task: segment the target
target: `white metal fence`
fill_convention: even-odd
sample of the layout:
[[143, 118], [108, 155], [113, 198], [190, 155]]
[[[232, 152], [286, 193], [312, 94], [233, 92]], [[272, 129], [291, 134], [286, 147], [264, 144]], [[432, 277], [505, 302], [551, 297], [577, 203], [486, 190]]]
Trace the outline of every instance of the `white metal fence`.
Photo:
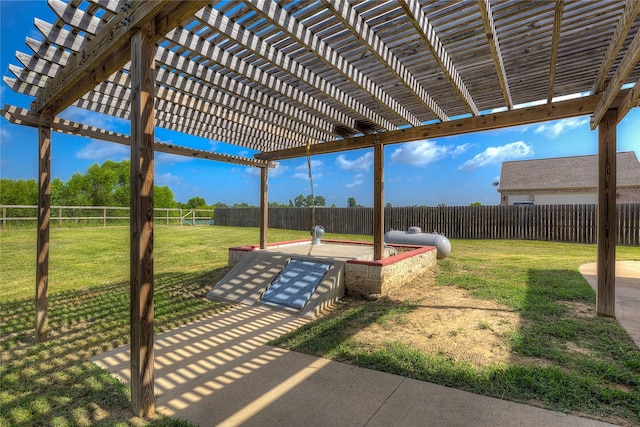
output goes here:
[[[51, 206], [51, 225], [61, 227], [84, 226], [99, 226], [128, 225], [130, 217], [129, 212], [129, 207], [108, 207], [102, 206], [98, 207], [78, 206]], [[177, 225], [208, 225], [213, 223], [213, 209], [154, 208], [154, 219], [156, 224]], [[0, 205], [2, 212], [2, 229], [18, 227], [35, 227], [37, 223], [38, 207], [31, 205]]]

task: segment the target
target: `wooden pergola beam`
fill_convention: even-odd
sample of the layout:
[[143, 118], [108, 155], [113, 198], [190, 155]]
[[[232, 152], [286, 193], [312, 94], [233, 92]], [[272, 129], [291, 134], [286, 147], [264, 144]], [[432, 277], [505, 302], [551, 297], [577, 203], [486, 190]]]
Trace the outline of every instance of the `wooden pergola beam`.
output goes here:
[[48, 287], [49, 253], [49, 237], [51, 205], [51, 116], [44, 114], [40, 118], [38, 125], [38, 216], [37, 223], [38, 227], [37, 238], [36, 282], [35, 303], [36, 308], [35, 319], [35, 342], [38, 343], [47, 341], [48, 335]]
[[547, 103], [551, 103], [554, 95], [554, 87], [557, 64], [558, 53], [560, 40], [560, 36], [562, 21], [564, 6], [564, 0], [556, 0], [554, 15], [554, 21], [552, 37], [552, 42], [549, 77], [549, 85]]
[[617, 114], [617, 109], [610, 109], [606, 113], [598, 128], [598, 205], [597, 250], [597, 295], [596, 310], [598, 316], [609, 317], [615, 317], [615, 261], [617, 232], [616, 227], [616, 180], [617, 175], [616, 154], [617, 138], [616, 134]]
[[479, 111], [470, 93], [447, 52], [435, 30], [422, 10], [420, 5], [417, 0], [401, 0], [400, 5], [407, 13], [409, 20], [433, 55], [447, 78], [473, 115], [478, 116]]
[[[377, 140], [386, 145], [457, 135], [475, 132], [505, 128], [515, 126], [592, 114], [601, 99], [599, 95], [585, 97], [502, 112], [403, 129], [358, 137], [349, 138], [311, 145], [308, 150], [310, 155], [324, 154], [355, 149], [373, 147]], [[307, 146], [257, 154], [253, 157], [264, 160], [275, 160], [302, 157], [307, 155]], [[627, 91], [621, 92], [626, 95]]]
[[601, 64], [598, 73], [591, 90], [592, 95], [601, 92], [605, 87], [607, 76], [630, 30], [640, 10], [640, 0], [627, 0], [625, 9], [616, 27]]
[[385, 231], [384, 224], [384, 145], [379, 142], [374, 145], [374, 160], [373, 211], [373, 238], [374, 260], [381, 260], [384, 256], [384, 235]]
[[[202, 55], [219, 64], [258, 83], [262, 86], [278, 93], [315, 111], [323, 116], [344, 124], [350, 128], [353, 132], [357, 132], [358, 127], [356, 120], [340, 111], [332, 105], [310, 96], [302, 90], [288, 83], [276, 80], [270, 74], [251, 64], [243, 61], [228, 52], [188, 31], [177, 27], [166, 35], [167, 39], [190, 50], [197, 51]], [[184, 57], [178, 56], [177, 61], [187, 61]], [[190, 65], [194, 68], [198, 66]]]
[[482, 18], [486, 36], [491, 50], [495, 68], [501, 87], [504, 99], [509, 110], [513, 109], [513, 103], [507, 76], [501, 51], [499, 39], [496, 31], [491, 5], [489, 0], [478, 0], [478, 4], [480, 9], [480, 13]]
[[262, 168], [260, 172], [260, 249], [266, 249], [268, 241], [268, 170], [267, 168]]
[[[297, 61], [245, 29], [241, 26], [211, 7], [207, 7], [196, 13], [196, 17], [204, 23], [219, 30], [223, 34], [235, 42], [253, 52], [258, 56], [263, 58], [290, 75], [321, 91], [332, 99], [332, 103], [340, 104], [357, 114], [364, 117], [373, 122], [385, 127], [392, 126], [388, 121], [367, 106]], [[419, 120], [413, 116], [396, 102], [394, 112], [414, 124], [420, 124]], [[401, 110], [405, 115], [397, 113]]]
[[[444, 113], [439, 108], [434, 100], [418, 82], [412, 74], [402, 63], [386, 44], [369, 26], [358, 14], [346, 0], [322, 0], [325, 7], [335, 15], [351, 33], [357, 39], [383, 64], [403, 85], [439, 117], [444, 117]], [[420, 125], [421, 121], [393, 98], [389, 98], [392, 110], [410, 124], [414, 126]]]
[[617, 119], [618, 124], [628, 113], [634, 107], [638, 106], [640, 99], [640, 79], [638, 79], [635, 84], [633, 88], [630, 89], [628, 94], [624, 98], [620, 104], [618, 108]]
[[74, 102], [100, 82], [106, 79], [128, 62], [131, 56], [129, 42], [133, 34], [145, 23], [153, 20], [156, 30], [154, 42], [164, 33], [190, 17], [208, 2], [203, 0], [196, 0], [181, 2], [166, 0], [155, 0], [151, 1], [124, 2], [123, 10], [113, 17], [101, 30], [98, 35], [85, 43], [78, 54], [73, 57], [62, 72], [58, 73], [36, 97], [30, 109], [40, 112], [47, 110], [50, 115], [56, 115]]
[[620, 91], [621, 87], [640, 60], [640, 30], [638, 30], [631, 43], [625, 55], [619, 65], [613, 77], [609, 83], [598, 105], [594, 111], [591, 121], [591, 130], [595, 130], [608, 110], [612, 108], [614, 100]]
[[[355, 85], [359, 87], [387, 106], [392, 106], [395, 101], [384, 91], [363, 73], [329, 45], [311, 31], [286, 10], [274, 2], [267, 2], [260, 0], [249, 0], [248, 5], [282, 30], [294, 40], [329, 67], [342, 75]], [[446, 115], [434, 101], [429, 107], [440, 120], [449, 120]], [[388, 130], [396, 129], [396, 125], [384, 126]]]
[[[185, 147], [159, 142], [154, 142], [154, 151], [196, 158], [211, 160], [247, 166], [263, 168], [267, 167], [272, 168], [276, 166], [275, 164], [256, 159], [230, 155]], [[131, 143], [131, 138], [127, 135], [102, 129], [72, 121], [63, 119], [57, 117], [50, 121], [50, 128], [54, 131], [71, 135], [76, 135], [104, 141], [112, 142], [129, 146]], [[42, 116], [33, 111], [9, 105], [5, 105], [4, 109], [0, 110], [0, 114], [11, 123], [25, 126], [38, 127]]]
[[132, 76], [131, 115], [130, 218], [130, 358], [132, 408], [135, 415], [141, 417], [153, 416], [155, 408], [154, 380], [154, 244], [153, 224], [154, 220], [153, 199], [154, 171], [154, 68], [155, 32], [154, 21], [149, 21], [131, 37], [131, 70]]

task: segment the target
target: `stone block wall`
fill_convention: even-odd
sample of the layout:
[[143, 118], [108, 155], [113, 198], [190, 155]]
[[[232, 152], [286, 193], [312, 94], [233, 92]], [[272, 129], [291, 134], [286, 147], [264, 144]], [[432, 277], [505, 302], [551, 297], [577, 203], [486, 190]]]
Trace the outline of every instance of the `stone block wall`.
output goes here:
[[437, 251], [435, 247], [422, 247], [377, 261], [353, 260], [347, 261], [345, 265], [345, 286], [347, 295], [363, 297], [369, 299], [376, 299], [387, 294], [391, 290], [408, 282], [430, 270], [436, 265]]

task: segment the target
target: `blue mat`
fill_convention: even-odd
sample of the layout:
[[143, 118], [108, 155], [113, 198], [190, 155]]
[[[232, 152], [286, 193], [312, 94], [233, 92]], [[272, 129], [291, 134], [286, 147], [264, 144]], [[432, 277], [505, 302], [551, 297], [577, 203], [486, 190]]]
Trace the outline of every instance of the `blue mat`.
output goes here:
[[300, 309], [304, 307], [317, 288], [322, 279], [331, 266], [331, 263], [295, 259], [291, 259], [285, 266], [265, 292], [262, 297], [263, 302], [296, 309]]

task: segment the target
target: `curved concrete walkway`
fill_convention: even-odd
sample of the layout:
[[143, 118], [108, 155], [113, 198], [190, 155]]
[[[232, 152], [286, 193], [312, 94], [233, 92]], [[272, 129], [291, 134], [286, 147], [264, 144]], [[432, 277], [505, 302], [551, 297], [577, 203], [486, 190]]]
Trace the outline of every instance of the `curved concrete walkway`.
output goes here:
[[[615, 317], [623, 328], [627, 331], [638, 348], [640, 348], [640, 261], [616, 261], [616, 268], [615, 291]], [[590, 263], [580, 266], [579, 270], [594, 290], [597, 290], [597, 263]]]
[[[523, 426], [568, 427], [609, 425], [597, 421], [485, 396], [273, 347], [264, 345], [270, 340], [308, 322], [290, 313], [262, 306], [247, 306], [241, 304], [216, 315], [158, 335], [155, 344], [155, 390], [157, 411], [166, 415], [187, 420], [202, 427], [215, 426], [404, 426]], [[90, 360], [128, 383], [129, 377], [129, 347], [125, 346], [99, 355]]]

